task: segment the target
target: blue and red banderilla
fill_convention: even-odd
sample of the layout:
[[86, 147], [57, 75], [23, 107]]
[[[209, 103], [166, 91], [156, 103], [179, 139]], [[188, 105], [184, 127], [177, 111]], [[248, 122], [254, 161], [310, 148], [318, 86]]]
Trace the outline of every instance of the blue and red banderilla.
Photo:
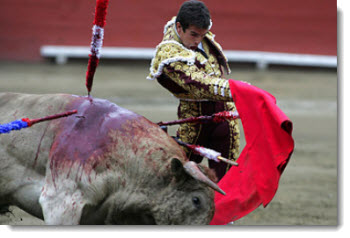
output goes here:
[[40, 118], [34, 119], [24, 118], [5, 124], [0, 125], [0, 134], [7, 133], [9, 133], [14, 130], [20, 130], [24, 128], [30, 127], [35, 124], [38, 123], [45, 121], [51, 120], [63, 117], [66, 117], [71, 115], [77, 113], [77, 110], [71, 110], [73, 111], [68, 111], [63, 113], [57, 114], [52, 115]]

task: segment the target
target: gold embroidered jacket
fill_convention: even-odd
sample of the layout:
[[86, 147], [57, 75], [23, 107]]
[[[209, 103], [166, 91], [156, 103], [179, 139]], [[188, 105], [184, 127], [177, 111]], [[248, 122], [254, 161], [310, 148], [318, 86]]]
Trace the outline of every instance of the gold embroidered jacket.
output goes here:
[[[221, 47], [214, 39], [214, 35], [210, 32], [208, 32], [201, 43], [208, 58], [204, 57], [202, 53], [185, 48], [177, 34], [175, 28], [175, 17], [168, 22], [164, 28], [164, 36], [162, 42], [157, 46], [155, 55], [151, 62], [150, 73], [147, 78], [151, 80], [157, 79], [160, 84], [168, 90], [176, 97], [180, 99], [180, 103], [178, 109], [178, 115], [179, 119], [203, 115], [210, 115], [216, 112], [227, 110], [236, 110], [231, 95], [228, 80], [223, 78], [224, 74], [224, 69], [229, 75], [230, 71], [226, 58], [223, 53]], [[202, 126], [189, 123], [180, 125], [179, 129], [177, 133], [181, 140], [195, 145], [200, 134]], [[237, 159], [239, 152], [239, 128], [237, 120], [229, 121], [230, 135], [230, 146], [229, 159]], [[209, 110], [204, 106], [208, 102], [215, 102], [215, 109]]]

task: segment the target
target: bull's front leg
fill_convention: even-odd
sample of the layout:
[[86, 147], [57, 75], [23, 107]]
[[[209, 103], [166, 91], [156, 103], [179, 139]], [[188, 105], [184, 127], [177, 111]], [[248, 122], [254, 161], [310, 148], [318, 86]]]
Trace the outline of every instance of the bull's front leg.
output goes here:
[[44, 220], [47, 225], [78, 225], [80, 222], [82, 211], [85, 205], [83, 193], [78, 187], [76, 181], [72, 180], [62, 180], [54, 182], [55, 184], [51, 181], [44, 186], [41, 194], [39, 200], [39, 202], [42, 208]]

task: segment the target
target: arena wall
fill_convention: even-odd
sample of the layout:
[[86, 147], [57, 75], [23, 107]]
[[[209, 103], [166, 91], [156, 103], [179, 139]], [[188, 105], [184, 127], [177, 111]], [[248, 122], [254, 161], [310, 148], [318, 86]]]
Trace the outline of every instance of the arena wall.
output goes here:
[[[216, 35], [216, 39], [226, 50], [275, 52], [337, 56], [337, 0], [204, 0], [211, 12], [213, 23], [212, 32]], [[31, 61], [44, 60], [40, 53], [40, 47], [44, 45], [89, 46], [91, 41], [91, 31], [95, 5], [95, 0], [1, 0], [0, 15], [0, 51], [1, 49], [0, 60]], [[176, 14], [180, 5], [183, 1], [175, 0], [171, 1], [157, 0], [148, 1], [134, 0], [110, 0], [105, 31], [104, 46], [121, 47], [154, 47], [161, 41], [163, 27], [170, 18]]]

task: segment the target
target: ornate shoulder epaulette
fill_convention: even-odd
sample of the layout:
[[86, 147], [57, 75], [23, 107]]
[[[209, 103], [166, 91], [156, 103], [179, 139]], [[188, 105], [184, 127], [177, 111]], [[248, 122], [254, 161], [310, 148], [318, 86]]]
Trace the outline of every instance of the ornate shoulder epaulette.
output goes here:
[[212, 32], [208, 32], [206, 35], [206, 37], [212, 44], [217, 50], [219, 52], [223, 59], [223, 62], [220, 63], [225, 67], [227, 74], [229, 74], [231, 73], [230, 68], [228, 64], [228, 61], [226, 57], [223, 52], [223, 50], [220, 44], [214, 40], [215, 36]]
[[195, 64], [196, 56], [195, 52], [184, 47], [183, 45], [176, 41], [163, 41], [156, 47], [156, 51], [155, 56], [151, 62], [150, 73], [146, 79], [153, 80], [161, 75], [163, 70], [164, 66], [179, 61], [187, 63], [187, 65], [191, 65]]
[[167, 29], [174, 24], [175, 24], [176, 19], [175, 15], [171, 20], [170, 19], [164, 27], [163, 34], [167, 34], [165, 33], [169, 30]]

